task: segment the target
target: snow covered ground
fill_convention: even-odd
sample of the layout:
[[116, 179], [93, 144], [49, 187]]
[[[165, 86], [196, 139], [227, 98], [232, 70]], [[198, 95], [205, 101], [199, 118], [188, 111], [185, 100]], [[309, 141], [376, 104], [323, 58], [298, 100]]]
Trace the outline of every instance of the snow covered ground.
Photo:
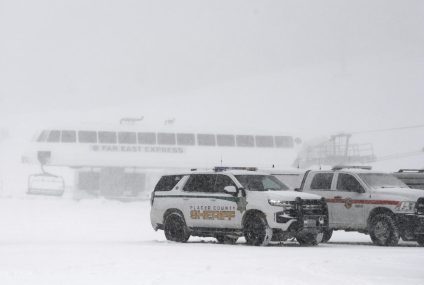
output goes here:
[[214, 239], [191, 238], [186, 245], [166, 241], [162, 232], [152, 230], [149, 220], [150, 205], [148, 201], [126, 203], [106, 200], [89, 200], [75, 201], [63, 198], [36, 196], [18, 197], [0, 198], [0, 284], [163, 284], [356, 284], [424, 284], [424, 248], [417, 247], [415, 243], [401, 243], [399, 247], [389, 248], [372, 246], [368, 236], [355, 233], [336, 232], [330, 244], [322, 244], [317, 247], [301, 247], [294, 243], [264, 247], [247, 247], [241, 239], [237, 245], [217, 245]]

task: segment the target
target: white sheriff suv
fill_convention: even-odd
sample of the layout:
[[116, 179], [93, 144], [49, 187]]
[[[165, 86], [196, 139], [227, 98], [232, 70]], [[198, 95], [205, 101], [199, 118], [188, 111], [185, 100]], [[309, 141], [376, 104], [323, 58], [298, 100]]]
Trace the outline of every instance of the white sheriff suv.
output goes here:
[[186, 242], [190, 236], [215, 237], [219, 243], [234, 243], [243, 235], [249, 245], [265, 245], [272, 241], [284, 241], [291, 238], [296, 238], [301, 245], [316, 245], [322, 238], [322, 232], [328, 220], [327, 206], [323, 198], [318, 195], [289, 191], [287, 187], [276, 178], [270, 175], [257, 172], [253, 169], [217, 167], [212, 170], [204, 171], [195, 170], [185, 173], [162, 176], [157, 184], [151, 197], [151, 224], [155, 230], [163, 230], [168, 241]]
[[334, 230], [354, 231], [369, 234], [374, 244], [384, 246], [393, 246], [398, 244], [400, 237], [406, 241], [417, 241], [419, 245], [424, 246], [424, 191], [412, 189], [391, 174], [374, 171], [370, 167], [356, 166], [336, 166], [331, 171], [306, 171], [300, 190], [322, 196], [327, 200], [329, 215], [329, 226], [324, 232], [323, 242], [329, 241]]

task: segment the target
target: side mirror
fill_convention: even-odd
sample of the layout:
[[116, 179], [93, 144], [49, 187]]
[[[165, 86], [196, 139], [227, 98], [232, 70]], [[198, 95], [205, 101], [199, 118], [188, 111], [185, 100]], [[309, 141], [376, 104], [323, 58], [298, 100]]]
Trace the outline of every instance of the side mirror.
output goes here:
[[233, 195], [237, 194], [237, 188], [234, 186], [228, 186], [224, 187], [224, 192], [229, 194]]
[[301, 189], [299, 188], [294, 188], [294, 191], [299, 192], [301, 192]]

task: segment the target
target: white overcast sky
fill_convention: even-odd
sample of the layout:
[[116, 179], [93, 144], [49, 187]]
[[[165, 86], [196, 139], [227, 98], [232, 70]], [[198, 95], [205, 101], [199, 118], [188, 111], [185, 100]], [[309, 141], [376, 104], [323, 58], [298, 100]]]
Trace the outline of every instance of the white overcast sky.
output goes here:
[[[78, 123], [81, 112], [93, 115], [97, 121], [109, 119], [118, 120], [120, 116], [175, 117], [179, 123], [203, 125], [209, 122], [260, 129], [265, 128], [281, 131], [298, 131], [318, 134], [344, 130], [350, 131], [420, 124], [424, 123], [424, 2], [420, 0], [293, 1], [275, 0], [178, 1], [106, 0], [0, 0], [0, 118], [5, 122], [8, 117], [25, 124], [40, 113], [53, 114], [48, 120], [54, 120], [66, 115]], [[102, 117], [102, 110], [115, 110]]]

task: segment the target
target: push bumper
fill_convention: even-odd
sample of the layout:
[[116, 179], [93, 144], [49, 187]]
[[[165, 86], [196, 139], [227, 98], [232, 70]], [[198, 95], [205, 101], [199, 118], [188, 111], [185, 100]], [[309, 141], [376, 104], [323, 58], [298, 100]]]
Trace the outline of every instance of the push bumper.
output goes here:
[[416, 237], [420, 235], [424, 235], [424, 215], [408, 214], [397, 214], [396, 217], [398, 226], [404, 240], [411, 241], [416, 240]]

